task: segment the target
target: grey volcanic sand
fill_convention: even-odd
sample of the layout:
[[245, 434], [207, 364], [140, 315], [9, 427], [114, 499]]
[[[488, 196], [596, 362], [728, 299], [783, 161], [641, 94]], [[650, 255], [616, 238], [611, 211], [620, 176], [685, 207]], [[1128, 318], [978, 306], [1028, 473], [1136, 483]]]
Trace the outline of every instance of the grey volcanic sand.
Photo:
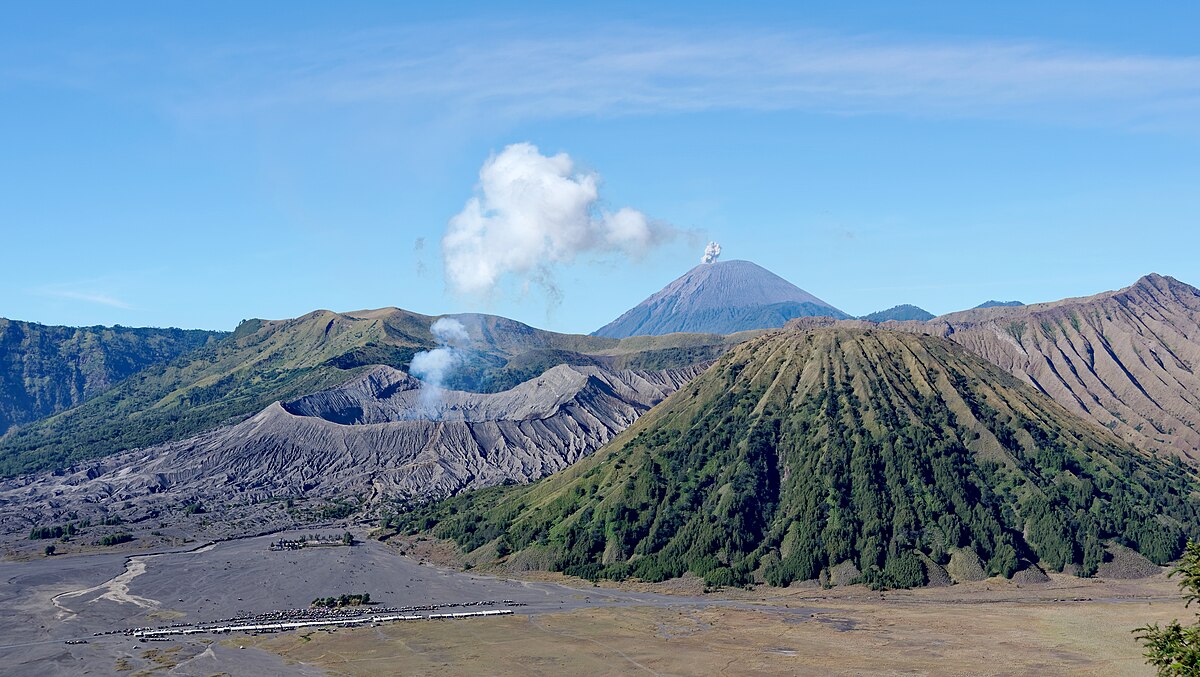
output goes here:
[[[438, 569], [397, 555], [383, 544], [371, 540], [354, 546], [271, 552], [267, 546], [282, 534], [220, 543], [189, 552], [126, 556], [108, 553], [0, 563], [0, 609], [0, 675], [49, 675], [112, 674], [116, 660], [124, 656], [137, 670], [155, 665], [141, 658], [144, 651], [177, 649], [180, 665], [170, 674], [321, 674], [311, 667], [284, 665], [278, 657], [253, 649], [238, 650], [207, 643], [213, 636], [195, 636], [168, 642], [140, 642], [123, 636], [92, 637], [93, 633], [129, 627], [215, 620], [240, 614], [306, 607], [315, 597], [365, 592], [386, 607], [509, 599], [529, 605], [513, 609], [519, 613], [542, 613], [596, 605], [674, 606], [723, 604], [722, 600], [595, 589], [575, 589], [557, 584], [513, 581]], [[66, 639], [87, 639], [88, 644], [64, 645]], [[487, 624], [487, 618], [450, 621]]]

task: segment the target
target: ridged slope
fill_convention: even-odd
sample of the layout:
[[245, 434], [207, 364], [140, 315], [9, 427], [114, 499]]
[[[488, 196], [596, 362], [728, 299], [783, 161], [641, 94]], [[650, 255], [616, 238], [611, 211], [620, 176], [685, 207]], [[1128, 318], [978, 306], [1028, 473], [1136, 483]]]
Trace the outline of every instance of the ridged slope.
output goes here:
[[933, 320], [929, 330], [944, 335], [1037, 387], [1073, 412], [1109, 428], [1131, 444], [1149, 451], [1174, 452], [1200, 462], [1200, 290], [1166, 276], [1148, 275], [1127, 288], [1090, 297], [1019, 307], [998, 307], [953, 313]]
[[643, 335], [659, 335], [677, 332], [690, 332], [728, 334], [741, 331], [782, 327], [786, 321], [795, 317], [823, 315], [846, 319], [846, 314], [762, 267], [747, 261], [734, 260], [698, 265], [612, 322], [596, 331], [594, 335], [619, 338]]
[[0, 485], [0, 523], [7, 532], [22, 532], [34, 525], [61, 521], [68, 513], [100, 520], [110, 510], [118, 510], [127, 522], [192, 500], [213, 507], [285, 496], [332, 499], [353, 496], [370, 505], [385, 496], [427, 499], [506, 482], [527, 482], [560, 470], [599, 448], [700, 371], [701, 367], [647, 372], [615, 371], [592, 367], [559, 366], [509, 391], [491, 394], [444, 391], [436, 403], [436, 420], [420, 417], [429, 413], [420, 400], [420, 382], [390, 367], [377, 367], [341, 387], [285, 403], [274, 403], [246, 421], [186, 440], [88, 463], [69, 475], [46, 475], [30, 480], [10, 480]]
[[1128, 543], [1159, 564], [1173, 558], [1200, 523], [1195, 480], [1185, 469], [1142, 455], [1105, 430], [1092, 426], [995, 366], [940, 338], [888, 331], [828, 328], [775, 334], [739, 346], [633, 426], [599, 454], [530, 487], [483, 491], [401, 515], [394, 523], [402, 528], [429, 528], [473, 551], [504, 553], [582, 576], [657, 580], [693, 571], [716, 583], [745, 582], [756, 570], [774, 585], [811, 578], [843, 562], [853, 563], [871, 585], [920, 585], [955, 552], [980, 556], [987, 573], [1009, 575], [1033, 561], [1049, 569], [1075, 568], [1090, 574], [1099, 565], [1105, 538]]
[[[1169, 453], [1200, 462], [1200, 290], [1169, 277], [1152, 274], [1121, 290], [1053, 302], [1014, 307], [996, 306], [946, 314], [927, 322], [904, 322], [889, 324], [890, 329], [947, 337], [1029, 383], [1081, 417], [1110, 429], [1132, 445], [1145, 451]], [[796, 329], [834, 325], [852, 327], [871, 326], [864, 321], [836, 322], [819, 318], [800, 318], [787, 325]]]

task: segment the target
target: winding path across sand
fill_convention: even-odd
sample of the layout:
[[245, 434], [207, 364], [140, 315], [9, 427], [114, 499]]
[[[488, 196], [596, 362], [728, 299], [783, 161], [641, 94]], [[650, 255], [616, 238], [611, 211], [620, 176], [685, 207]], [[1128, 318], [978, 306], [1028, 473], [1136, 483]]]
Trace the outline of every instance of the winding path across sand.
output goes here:
[[152, 609], [160, 607], [160, 601], [131, 594], [128, 588], [133, 579], [147, 571], [146, 560], [160, 555], [149, 555], [147, 556], [134, 556], [127, 559], [124, 572], [101, 584], [84, 589], [62, 593], [53, 597], [51, 601], [60, 611], [59, 618], [64, 619], [76, 615], [76, 611], [64, 605], [64, 601], [83, 597], [96, 592], [101, 593], [88, 601], [89, 604], [105, 599], [122, 604], [132, 604], [145, 609]]

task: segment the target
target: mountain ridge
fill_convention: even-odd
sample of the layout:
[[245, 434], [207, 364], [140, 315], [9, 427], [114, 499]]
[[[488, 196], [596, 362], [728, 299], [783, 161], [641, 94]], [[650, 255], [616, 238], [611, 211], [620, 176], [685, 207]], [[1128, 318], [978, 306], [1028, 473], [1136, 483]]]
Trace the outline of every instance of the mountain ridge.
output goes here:
[[0, 438], [16, 426], [30, 423], [70, 408], [95, 396], [145, 368], [171, 361], [227, 334], [223, 332], [169, 328], [136, 328], [117, 326], [66, 327], [0, 318]]
[[932, 319], [936, 316], [921, 308], [910, 304], [901, 304], [887, 309], [868, 314], [859, 318], [865, 320], [874, 322], [897, 321], [909, 321], [913, 320], [922, 321]]
[[430, 407], [422, 382], [388, 366], [376, 366], [340, 386], [286, 402], [275, 401], [244, 421], [181, 440], [79, 463], [69, 472], [0, 480], [0, 528], [9, 533], [22, 533], [35, 526], [74, 519], [111, 520], [115, 516], [134, 527], [187, 501], [205, 506], [209, 512], [239, 514], [237, 520], [286, 527], [287, 516], [251, 507], [287, 498], [308, 503], [358, 498], [357, 510], [366, 510], [386, 497], [424, 500], [451, 495], [464, 489], [535, 480], [566, 467], [602, 446], [662, 399], [702, 371], [703, 366], [645, 372], [561, 365], [500, 394], [441, 390]]
[[[25, 426], [0, 439], [0, 476], [67, 467], [77, 461], [181, 439], [249, 417], [276, 400], [289, 400], [340, 385], [378, 364], [407, 369], [415, 353], [438, 346], [429, 328], [437, 318], [394, 308], [342, 313], [318, 310], [287, 320], [246, 320], [233, 332], [176, 362], [149, 367], [77, 406]], [[649, 370], [711, 361], [729, 347], [753, 334], [729, 336], [682, 334], [668, 337], [608, 338], [554, 333], [496, 316], [465, 314], [448, 316], [462, 322], [470, 340], [459, 348], [460, 366], [447, 380], [446, 387], [473, 390], [503, 390], [536, 376], [558, 364], [580, 364], [607, 368]]]
[[[1002, 306], [953, 312], [925, 322], [891, 322], [891, 329], [946, 337], [1029, 383], [1077, 414], [1099, 426], [1110, 428], [1128, 442], [1149, 451], [1177, 454], [1192, 461], [1200, 461], [1200, 290], [1171, 277], [1150, 273], [1124, 288], [1081, 297], [1014, 307]], [[800, 318], [788, 326], [800, 328], [835, 323], [818, 318]]]

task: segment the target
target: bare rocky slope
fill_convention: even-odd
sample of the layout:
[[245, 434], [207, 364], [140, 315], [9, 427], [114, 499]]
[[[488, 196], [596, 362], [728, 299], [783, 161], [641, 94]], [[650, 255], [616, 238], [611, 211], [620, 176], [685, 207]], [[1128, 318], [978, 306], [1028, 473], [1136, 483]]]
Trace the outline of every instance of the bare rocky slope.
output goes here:
[[72, 472], [13, 479], [0, 484], [0, 531], [20, 534], [33, 527], [87, 519], [94, 523], [117, 518], [124, 524], [144, 523], [186, 503], [217, 509], [285, 498], [338, 500], [353, 496], [359, 509], [385, 497], [442, 497], [463, 489], [534, 480], [564, 468], [603, 445], [634, 422], [639, 416], [699, 373], [703, 366], [664, 370], [634, 371], [560, 365], [505, 392], [487, 394], [456, 391], [422, 392], [420, 382], [391, 367], [377, 366], [342, 386], [288, 402], [275, 402], [245, 421], [181, 441], [121, 454], [76, 467]]
[[841, 319], [849, 315], [765, 269], [749, 261], [733, 260], [698, 265], [612, 322], [597, 330], [593, 335], [618, 338], [686, 332], [729, 334], [746, 330], [780, 328], [791, 318], [811, 316], [828, 316]]
[[[1022, 306], [995, 306], [947, 314], [926, 322], [889, 323], [888, 328], [947, 337], [1046, 393], [1073, 413], [1109, 429], [1141, 450], [1179, 455], [1200, 462], [1200, 290], [1167, 276], [1151, 274], [1123, 289], [1080, 298]], [[797, 328], [832, 323], [828, 320], [800, 319], [790, 325]]]

